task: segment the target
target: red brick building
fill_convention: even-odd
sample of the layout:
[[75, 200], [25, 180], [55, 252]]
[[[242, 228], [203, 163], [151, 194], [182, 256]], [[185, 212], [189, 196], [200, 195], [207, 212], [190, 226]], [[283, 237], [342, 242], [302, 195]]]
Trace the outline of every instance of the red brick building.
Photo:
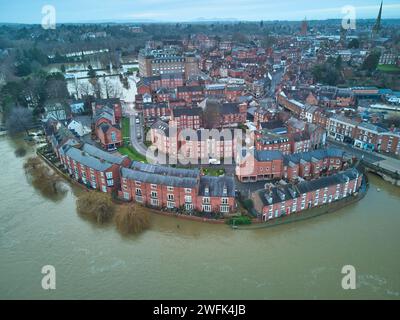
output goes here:
[[134, 162], [130, 168], [121, 168], [122, 179], [120, 197], [128, 201], [132, 201], [156, 208], [165, 208], [173, 210], [182, 209], [186, 211], [196, 211], [208, 213], [228, 213], [235, 210], [235, 185], [233, 177], [222, 177], [200, 176], [200, 172], [196, 170], [179, 169], [175, 168], [145, 164]]
[[204, 98], [203, 86], [181, 86], [177, 88], [177, 99], [181, 99], [185, 101], [187, 104], [191, 104], [195, 102], [199, 102], [203, 100]]
[[171, 113], [171, 110], [168, 104], [169, 103], [162, 102], [160, 103], [144, 103], [142, 108], [143, 112], [143, 116], [146, 122], [150, 119], [154, 119], [162, 117], [169, 117]]
[[123, 140], [122, 139], [122, 134], [120, 129], [116, 126], [109, 123], [102, 122], [96, 126], [95, 132], [98, 139], [103, 148], [109, 151], [115, 150], [122, 145]]
[[97, 114], [103, 110], [104, 110], [106, 106], [108, 108], [112, 110], [114, 114], [114, 118], [116, 123], [119, 123], [122, 117], [122, 108], [121, 103], [119, 98], [110, 98], [108, 99], [97, 99], [94, 103], [93, 101], [92, 107], [93, 115]]
[[72, 178], [88, 187], [109, 193], [119, 189], [120, 185], [120, 167], [122, 166], [128, 167], [131, 162], [128, 157], [121, 157], [110, 154], [95, 147], [88, 144], [85, 144], [80, 148], [67, 145], [60, 149], [60, 159], [62, 164]]
[[198, 107], [194, 108], [176, 108], [172, 109], [171, 115], [170, 126], [174, 126], [178, 129], [183, 129], [187, 128], [198, 129], [202, 127], [202, 109]]
[[307, 209], [331, 203], [353, 195], [359, 190], [362, 182], [363, 176], [357, 169], [353, 168], [334, 175], [320, 178], [315, 180], [301, 182], [296, 185], [290, 184], [279, 186], [269, 186], [265, 189], [255, 192], [252, 196], [254, 207], [259, 214], [261, 219], [265, 221], [287, 215], [296, 214]]
[[284, 155], [281, 151], [261, 151], [255, 150], [253, 154], [247, 154], [242, 161], [237, 161], [236, 170], [236, 175], [241, 182], [254, 182], [258, 181], [284, 178], [290, 180], [294, 180], [299, 177], [309, 179], [332, 173], [342, 169], [345, 162], [343, 150], [330, 148], [328, 149], [315, 150], [308, 152]]

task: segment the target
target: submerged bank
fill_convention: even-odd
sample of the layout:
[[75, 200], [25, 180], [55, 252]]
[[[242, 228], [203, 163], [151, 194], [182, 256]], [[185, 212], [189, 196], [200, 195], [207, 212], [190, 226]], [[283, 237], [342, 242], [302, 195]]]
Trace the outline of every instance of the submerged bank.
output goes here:
[[[154, 215], [151, 228], [141, 235], [128, 238], [122, 237], [114, 227], [98, 226], [84, 219], [75, 210], [76, 188], [71, 189], [64, 198], [55, 202], [40, 195], [25, 178], [22, 168], [25, 159], [35, 153], [31, 147], [25, 157], [14, 156], [15, 143], [6, 138], [0, 138], [0, 173], [5, 183], [1, 184], [0, 211], [0, 252], [2, 259], [0, 266], [0, 297], [6, 299], [248, 299], [400, 299], [400, 253], [398, 249], [400, 218], [400, 189], [374, 176], [369, 176], [370, 187], [364, 199], [335, 212], [310, 219], [266, 229], [256, 229], [249, 232], [235, 232], [224, 226]], [[57, 290], [46, 291], [41, 288], [41, 267], [48, 264], [54, 265], [57, 272]], [[357, 290], [343, 290], [341, 286], [341, 267], [349, 263], [357, 269]]]

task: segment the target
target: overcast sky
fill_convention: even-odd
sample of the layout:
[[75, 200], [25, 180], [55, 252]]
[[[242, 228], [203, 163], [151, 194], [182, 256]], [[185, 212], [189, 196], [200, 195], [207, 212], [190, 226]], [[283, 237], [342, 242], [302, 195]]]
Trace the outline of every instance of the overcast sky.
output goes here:
[[[41, 23], [42, 17], [42, 6], [47, 5], [53, 5], [56, 10], [56, 23], [98, 21], [135, 21], [144, 20], [167, 21], [191, 21], [199, 19], [215, 19], [262, 20], [303, 20], [306, 16], [308, 20], [319, 19], [340, 18], [344, 15], [341, 11], [343, 6], [350, 5], [356, 7], [357, 18], [376, 18], [381, 0], [249, 0], [44, 0], [0, 0], [0, 22], [33, 23]], [[383, 10], [383, 18], [400, 18], [400, 0], [385, 0]]]

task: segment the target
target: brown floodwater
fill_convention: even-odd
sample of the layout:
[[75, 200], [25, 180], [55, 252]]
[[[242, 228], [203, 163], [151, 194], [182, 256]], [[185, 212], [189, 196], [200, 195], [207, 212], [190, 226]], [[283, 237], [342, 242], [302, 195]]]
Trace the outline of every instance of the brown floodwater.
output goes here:
[[[25, 157], [18, 157], [13, 151], [24, 142], [17, 142], [2, 136], [0, 140], [0, 257], [0, 299], [7, 299], [199, 299], [275, 299], [279, 298], [302, 299], [357, 298], [400, 299], [400, 189], [374, 176], [370, 176], [370, 189], [363, 200], [331, 214], [303, 221], [271, 228], [252, 230], [233, 230], [224, 225], [207, 224], [152, 214], [152, 228], [137, 236], [127, 238], [120, 235], [112, 224], [100, 227], [80, 217], [75, 208], [76, 193], [67, 185], [68, 191], [64, 196], [54, 198], [44, 197], [28, 182], [23, 169], [23, 163], [34, 151], [30, 147]], [[357, 290], [343, 290], [341, 286], [341, 267], [349, 264], [353, 265], [357, 272]], [[46, 291], [41, 288], [41, 268], [45, 265], [53, 265], [56, 269], [56, 290]]]

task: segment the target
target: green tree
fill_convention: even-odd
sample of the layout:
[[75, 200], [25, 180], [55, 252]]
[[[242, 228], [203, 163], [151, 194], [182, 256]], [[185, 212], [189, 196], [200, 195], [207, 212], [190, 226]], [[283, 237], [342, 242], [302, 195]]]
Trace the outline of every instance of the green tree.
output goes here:
[[350, 49], [356, 49], [360, 47], [360, 43], [358, 39], [353, 39], [349, 42], [348, 47]]
[[362, 68], [363, 70], [367, 70], [371, 72], [374, 71], [377, 67], [379, 62], [380, 54], [379, 52], [375, 51], [374, 51], [367, 56], [363, 63]]

